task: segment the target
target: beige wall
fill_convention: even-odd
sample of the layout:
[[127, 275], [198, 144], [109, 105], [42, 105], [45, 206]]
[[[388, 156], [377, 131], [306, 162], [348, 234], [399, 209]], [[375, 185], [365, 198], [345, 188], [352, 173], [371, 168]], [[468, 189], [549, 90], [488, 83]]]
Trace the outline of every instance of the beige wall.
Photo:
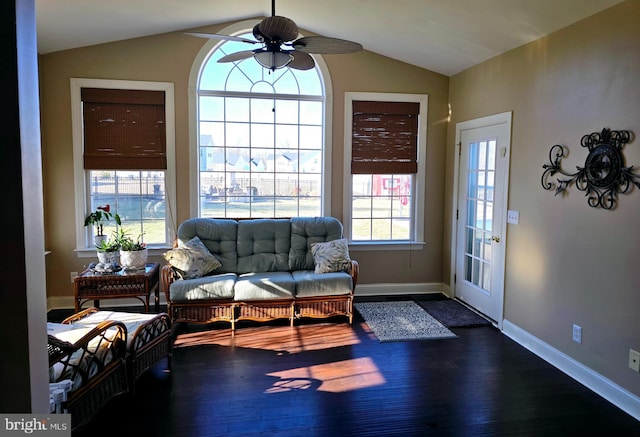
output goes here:
[[[520, 225], [508, 225], [504, 317], [509, 321], [635, 394], [640, 396], [640, 375], [627, 368], [628, 348], [640, 350], [640, 191], [637, 187], [628, 194], [620, 195], [617, 210], [607, 211], [588, 207], [584, 194], [572, 186], [564, 198], [542, 189], [540, 179], [551, 145], [565, 144], [571, 153], [562, 163], [567, 172], [583, 165], [588, 151], [580, 146], [581, 136], [607, 127], [616, 130], [630, 130], [640, 137], [640, 1], [631, 0], [537, 41], [481, 64], [451, 78], [450, 93], [453, 115], [448, 131], [445, 224], [450, 221], [455, 123], [497, 113], [513, 111], [509, 208], [520, 211]], [[640, 142], [637, 138], [623, 149], [627, 164], [640, 169]], [[583, 344], [573, 343], [571, 337], [573, 322], [583, 327]], [[447, 224], [443, 259], [449, 259], [450, 226]], [[444, 279], [449, 277], [449, 266], [445, 264]]]
[[[509, 207], [520, 211], [520, 225], [508, 225], [504, 318], [635, 394], [640, 396], [640, 376], [627, 368], [628, 348], [640, 349], [640, 292], [639, 247], [640, 189], [619, 197], [619, 207], [612, 212], [588, 208], [584, 194], [572, 187], [565, 198], [541, 189], [540, 178], [551, 145], [564, 143], [571, 152], [563, 163], [568, 171], [584, 163], [585, 151], [579, 144], [582, 135], [605, 128], [630, 130], [640, 136], [640, 1], [631, 0], [574, 25], [449, 78], [367, 52], [344, 56], [325, 56], [334, 86], [332, 214], [342, 219], [343, 118], [344, 92], [351, 91], [429, 93], [425, 249], [411, 252], [358, 252], [353, 256], [361, 262], [361, 283], [448, 283], [449, 273], [453, 154], [456, 122], [513, 110]], [[46, 247], [53, 252], [47, 258], [47, 297], [71, 297], [73, 292], [68, 272], [78, 271], [90, 260], [78, 258], [73, 251], [76, 225], [73, 221], [73, 191], [69, 77], [77, 77], [174, 82], [175, 86], [178, 214], [179, 221], [189, 216], [188, 118], [187, 88], [190, 65], [204, 41], [177, 33], [136, 39], [40, 56]], [[637, 139], [624, 148], [627, 164], [640, 168], [640, 144]], [[583, 344], [571, 342], [571, 324], [583, 326]], [[448, 99], [452, 106], [452, 122], [447, 126]]]
[[[189, 216], [189, 179], [188, 80], [193, 61], [205, 41], [178, 33], [165, 34], [48, 54], [40, 57], [40, 68], [46, 233], [46, 248], [52, 252], [47, 258], [47, 293], [49, 298], [71, 297], [73, 293], [69, 272], [80, 271], [92, 258], [78, 258], [74, 252], [76, 227], [83, 224], [74, 222], [72, 143], [69, 81], [70, 77], [174, 82], [175, 86], [177, 177], [177, 206], [178, 222]], [[446, 138], [446, 124], [449, 78], [441, 75], [364, 51], [357, 54], [325, 56], [334, 88], [332, 185], [331, 190], [331, 214], [342, 219], [342, 193], [344, 92], [352, 91], [420, 93], [429, 95], [427, 172], [427, 212], [425, 216], [425, 233], [428, 243], [424, 250], [376, 253], [358, 252], [354, 256], [361, 264], [360, 283], [440, 283], [442, 279], [442, 217]], [[215, 32], [220, 26], [209, 29]]]

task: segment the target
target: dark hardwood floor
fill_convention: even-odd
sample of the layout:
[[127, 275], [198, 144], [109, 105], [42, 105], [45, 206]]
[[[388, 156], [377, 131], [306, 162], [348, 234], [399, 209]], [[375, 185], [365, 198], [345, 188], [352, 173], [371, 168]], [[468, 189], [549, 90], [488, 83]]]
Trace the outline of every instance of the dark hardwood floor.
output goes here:
[[[78, 436], [304, 436], [623, 436], [640, 435], [640, 422], [534, 355], [491, 327], [452, 328], [459, 338], [443, 340], [379, 343], [356, 312], [352, 327], [342, 319], [299, 323], [292, 329], [286, 323], [262, 324], [241, 323], [233, 336], [225, 325], [177, 325], [172, 372], [166, 372], [166, 361], [161, 362], [138, 380], [135, 396], [125, 395], [113, 400]], [[440, 296], [425, 295], [415, 299], [434, 299]]]

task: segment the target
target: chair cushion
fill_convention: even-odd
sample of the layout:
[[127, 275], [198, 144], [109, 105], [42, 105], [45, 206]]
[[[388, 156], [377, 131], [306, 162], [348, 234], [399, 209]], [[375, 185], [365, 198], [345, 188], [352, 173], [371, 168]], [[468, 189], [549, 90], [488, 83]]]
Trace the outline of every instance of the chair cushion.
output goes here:
[[242, 220], [238, 222], [237, 240], [237, 252], [238, 256], [237, 273], [288, 271], [289, 267], [290, 231], [291, 227], [289, 219], [259, 219], [255, 220]]
[[95, 327], [101, 322], [107, 320], [112, 320], [121, 322], [125, 324], [127, 331], [127, 345], [129, 346], [137, 330], [141, 325], [158, 316], [158, 314], [148, 314], [110, 311], [106, 310], [100, 310], [70, 324], [74, 329], [80, 327]]
[[235, 285], [235, 294], [234, 298], [236, 301], [255, 300], [286, 299], [292, 299], [295, 291], [295, 283], [292, 275], [288, 272], [265, 272], [261, 273], [249, 273], [240, 275]]
[[194, 218], [188, 219], [181, 223], [178, 229], [178, 239], [182, 242], [186, 242], [197, 236], [221, 264], [215, 273], [235, 273], [237, 266], [237, 248], [236, 244], [237, 234], [237, 221], [230, 219]]
[[315, 265], [311, 249], [313, 243], [330, 241], [342, 238], [343, 226], [335, 217], [295, 217], [291, 219], [291, 247], [289, 253], [289, 267], [291, 271], [300, 270], [311, 270], [315, 269]]
[[301, 270], [292, 273], [293, 278], [296, 282], [296, 297], [331, 296], [349, 294], [353, 287], [352, 278], [347, 272], [337, 272], [317, 274], [312, 270]]
[[234, 295], [234, 285], [237, 279], [237, 275], [233, 273], [226, 273], [193, 279], [176, 281], [171, 284], [169, 289], [170, 293], [170, 300], [176, 302], [203, 299], [232, 299]]

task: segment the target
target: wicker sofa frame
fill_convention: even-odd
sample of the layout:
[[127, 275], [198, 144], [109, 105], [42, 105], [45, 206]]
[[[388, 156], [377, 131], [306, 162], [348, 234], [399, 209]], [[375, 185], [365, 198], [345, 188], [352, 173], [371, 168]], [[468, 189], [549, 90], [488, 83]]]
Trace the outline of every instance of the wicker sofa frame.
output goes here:
[[[172, 301], [169, 294], [170, 283], [180, 278], [170, 265], [164, 265], [161, 271], [161, 279], [167, 303], [167, 310], [174, 323], [181, 322], [204, 324], [221, 321], [230, 323], [231, 329], [235, 330], [236, 322], [244, 320], [264, 322], [281, 319], [288, 319], [292, 327], [296, 319], [305, 318], [329, 318], [339, 316], [346, 316], [350, 325], [353, 320], [353, 290], [347, 295], [307, 297], [288, 299], [250, 301], [242, 302], [226, 299], [204, 299], [189, 301]], [[358, 278], [359, 266], [357, 260], [351, 260], [351, 267], [349, 272], [352, 278], [354, 290]]]
[[[295, 297], [288, 299], [238, 301], [231, 299], [200, 299], [176, 301], [171, 299], [170, 288], [172, 283], [180, 279], [178, 272], [170, 265], [164, 265], [161, 270], [161, 282], [165, 295], [169, 315], [174, 323], [181, 322], [204, 324], [215, 322], [226, 322], [230, 324], [232, 331], [236, 329], [236, 322], [244, 320], [262, 322], [283, 319], [288, 319], [292, 327], [296, 319], [305, 318], [329, 318], [339, 316], [346, 316], [350, 325], [353, 320], [353, 298], [359, 272], [359, 263], [352, 259], [347, 272], [351, 277], [352, 287], [348, 294]], [[239, 221], [247, 219], [231, 219]]]

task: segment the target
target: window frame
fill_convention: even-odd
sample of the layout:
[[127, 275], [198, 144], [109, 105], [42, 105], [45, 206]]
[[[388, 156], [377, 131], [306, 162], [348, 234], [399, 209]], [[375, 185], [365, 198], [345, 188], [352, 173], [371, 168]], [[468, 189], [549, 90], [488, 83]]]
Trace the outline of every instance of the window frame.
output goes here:
[[[344, 236], [348, 240], [351, 249], [402, 250], [409, 250], [414, 249], [416, 245], [424, 245], [424, 219], [426, 184], [426, 155], [428, 95], [421, 94], [386, 93], [366, 92], [345, 92], [345, 99], [343, 190], [343, 218]], [[413, 240], [354, 241], [352, 237], [352, 204], [353, 194], [351, 164], [352, 155], [353, 101], [361, 101], [416, 102], [420, 104], [420, 111], [418, 119], [417, 171], [414, 178], [414, 200], [411, 211], [412, 232]]]
[[95, 256], [95, 248], [90, 237], [90, 228], [83, 226], [89, 198], [88, 187], [89, 182], [87, 177], [89, 170], [84, 170], [83, 159], [83, 120], [81, 94], [81, 88], [130, 89], [161, 91], [165, 92], [165, 115], [167, 168], [165, 172], [165, 197], [167, 202], [166, 215], [166, 244], [153, 245], [149, 247], [151, 255], [159, 255], [172, 245], [175, 234], [176, 213], [175, 209], [176, 201], [175, 144], [175, 109], [174, 84], [169, 82], [158, 82], [78, 78], [71, 78], [70, 83], [74, 178], [75, 217], [76, 229], [76, 254], [82, 258]]
[[[189, 80], [188, 106], [189, 110], [189, 170], [190, 216], [197, 217], [200, 213], [200, 204], [199, 193], [200, 189], [199, 172], [200, 165], [199, 160], [199, 116], [198, 112], [199, 82], [203, 70], [211, 54], [221, 46], [226, 40], [212, 40], [206, 42], [196, 56], [192, 65]], [[319, 76], [324, 100], [323, 127], [323, 159], [322, 178], [321, 211], [322, 216], [331, 216], [332, 146], [332, 134], [333, 88], [328, 68], [321, 55], [313, 55]], [[225, 27], [216, 33], [228, 35], [236, 35], [251, 32], [253, 28], [261, 20], [245, 20]]]

